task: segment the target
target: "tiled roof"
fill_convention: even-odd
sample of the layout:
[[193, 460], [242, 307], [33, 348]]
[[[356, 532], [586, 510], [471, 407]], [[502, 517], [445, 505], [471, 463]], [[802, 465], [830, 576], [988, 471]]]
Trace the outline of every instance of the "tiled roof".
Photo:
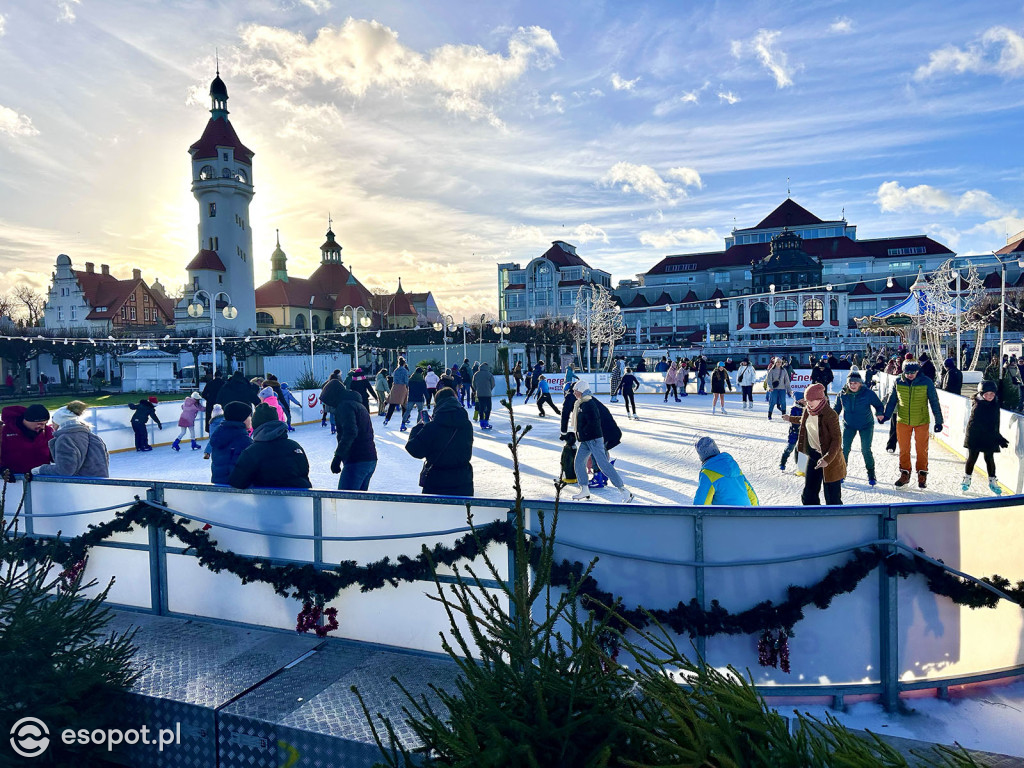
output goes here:
[[1024, 238], [1020, 238], [1007, 244], [1007, 245], [994, 252], [998, 255], [1002, 255], [1014, 253], [1024, 253]]
[[725, 294], [721, 290], [720, 288], [716, 288], [713, 294], [708, 298], [712, 300], [726, 298]]
[[569, 245], [561, 241], [555, 241], [549, 249], [543, 254], [543, 258], [547, 259], [559, 267], [581, 266], [590, 267], [583, 259], [562, 247]]
[[858, 296], [865, 295], [872, 296], [876, 293], [864, 282], [860, 280], [848, 294], [852, 296]]
[[371, 310], [371, 296], [368, 290], [356, 280], [350, 283], [348, 279], [350, 273], [341, 264], [322, 264], [309, 279], [290, 277], [288, 281], [272, 280], [256, 288], [256, 308], [286, 306], [308, 308], [310, 297], [314, 297], [313, 308], [322, 311], [342, 310], [345, 306], [361, 307]]
[[510, 284], [505, 286], [505, 290], [524, 290], [527, 286], [524, 284]]
[[639, 291], [630, 302], [624, 306], [627, 308], [645, 308], [651, 305]]
[[699, 302], [699, 299], [696, 293], [691, 289], [686, 294], [681, 303], [692, 303]]
[[190, 271], [197, 270], [209, 270], [225, 272], [226, 268], [216, 251], [203, 249], [199, 251], [192, 261], [187, 265], [186, 269]]
[[230, 122], [226, 119], [211, 118], [208, 122], [200, 139], [190, 147], [189, 151], [194, 159], [217, 158], [219, 147], [228, 147], [234, 150], [235, 161], [251, 165], [254, 153], [242, 144]]
[[[149, 290], [144, 281], [137, 279], [120, 280], [113, 276], [100, 273], [75, 270], [75, 274], [90, 310], [86, 317], [87, 320], [100, 320], [114, 318], [128, 299], [140, 285], [152, 298], [156, 308], [163, 312], [164, 317], [168, 322], [174, 317], [173, 304], [169, 299], [163, 298]], [[145, 322], [140, 314], [138, 322]], [[102, 311], [97, 311], [97, 308], [106, 308]]]
[[791, 227], [823, 223], [821, 219], [811, 213], [791, 199], [788, 198], [752, 229], [767, 229], [787, 226]]

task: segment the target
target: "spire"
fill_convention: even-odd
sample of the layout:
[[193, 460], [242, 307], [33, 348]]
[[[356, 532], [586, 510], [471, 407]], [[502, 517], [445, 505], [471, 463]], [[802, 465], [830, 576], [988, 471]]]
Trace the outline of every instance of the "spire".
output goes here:
[[321, 263], [342, 263], [341, 256], [342, 246], [335, 241], [335, 234], [331, 228], [331, 220], [329, 217], [329, 228], [326, 234], [326, 240], [321, 246], [322, 258]]
[[398, 283], [398, 288], [395, 295], [399, 295], [404, 294], [404, 290], [401, 283], [401, 279], [399, 276]]
[[287, 257], [280, 244], [279, 230], [276, 230], [277, 236], [277, 245], [272, 254], [271, 261], [272, 270], [271, 279], [276, 280], [288, 281], [288, 277], [286, 265]]
[[211, 83], [210, 89], [211, 105], [211, 114], [213, 119], [220, 119], [227, 120], [228, 111], [226, 104], [228, 99], [228, 95], [226, 86], [219, 74], [219, 55], [218, 57], [215, 79]]

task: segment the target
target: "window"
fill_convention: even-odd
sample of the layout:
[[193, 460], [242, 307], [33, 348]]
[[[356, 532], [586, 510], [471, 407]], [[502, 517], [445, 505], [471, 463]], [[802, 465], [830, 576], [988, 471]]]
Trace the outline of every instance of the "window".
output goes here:
[[296, 315], [294, 322], [294, 328], [300, 330], [304, 330], [306, 325], [305, 315], [301, 314]]
[[202, 181], [213, 179], [215, 175], [215, 170], [212, 165], [207, 165], [202, 167], [199, 173], [199, 180]]
[[750, 318], [751, 324], [768, 324], [770, 316], [768, 305], [764, 302], [757, 302], [751, 307]]
[[229, 153], [227, 152], [223, 152], [222, 155], [222, 160], [226, 162], [230, 161], [229, 160]]
[[745, 309], [743, 303], [738, 303], [737, 308], [737, 317], [738, 325], [741, 326], [744, 324], [744, 311]]
[[127, 307], [122, 306], [120, 310], [120, 316], [122, 320], [123, 320], [127, 319]]
[[569, 306], [574, 304], [574, 293], [570, 290], [560, 290], [560, 304], [564, 306]]
[[131, 321], [135, 321], [137, 319], [136, 314], [136, 309], [133, 305], [129, 310], [130, 314], [130, 319]]
[[209, 237], [209, 249], [215, 251], [219, 249], [219, 237]]
[[59, 322], [62, 322], [64, 318], [63, 317], [63, 307], [59, 306], [57, 308], [57, 318]]
[[685, 263], [683, 264], [672, 264], [667, 266], [665, 270], [667, 272], [697, 271], [697, 263]]
[[911, 268], [914, 262], [907, 260], [909, 261], [905, 261], [891, 262], [889, 266], [890, 270], [907, 269]]
[[148, 304], [150, 299], [149, 294], [145, 294], [143, 295], [144, 303]]
[[320, 317], [316, 315], [313, 315], [312, 320], [312, 331], [320, 331]]
[[256, 321], [258, 325], [270, 325], [274, 324], [273, 316], [269, 313], [265, 312], [256, 312]]
[[129, 296], [129, 300], [131, 304], [136, 302], [136, 296], [134, 293]]
[[821, 301], [817, 299], [810, 299], [804, 302], [803, 321], [823, 321], [823, 305]]
[[208, 217], [216, 217], [216, 203], [211, 201], [208, 205]]
[[513, 309], [518, 309], [524, 307], [522, 299], [524, 298], [522, 294], [514, 293], [514, 294], [505, 294], [506, 308]]
[[229, 178], [231, 177], [231, 173], [230, 169], [227, 168], [223, 168], [221, 173], [221, 177], [224, 178]]
[[235, 176], [236, 180], [242, 183], [248, 184], [248, 177], [246, 172], [242, 169], [238, 169]]
[[927, 248], [923, 246], [914, 247], [892, 248], [888, 249], [888, 255], [891, 256], [918, 255], [925, 254], [927, 253]]
[[221, 284], [223, 283], [223, 275], [218, 274], [218, 283]]
[[830, 322], [838, 322], [839, 318], [839, 309], [838, 300], [834, 298], [830, 300], [830, 308], [829, 310]]
[[74, 306], [70, 306], [70, 320], [73, 322], [77, 320], [77, 308]]
[[717, 284], [728, 283], [731, 281], [731, 277], [730, 273], [726, 272], [714, 272], [714, 282]]
[[798, 308], [795, 301], [786, 299], [775, 304], [775, 318], [776, 322], [797, 322]]
[[150, 319], [149, 307], [145, 307], [143, 311], [143, 317], [144, 321], [148, 322]]

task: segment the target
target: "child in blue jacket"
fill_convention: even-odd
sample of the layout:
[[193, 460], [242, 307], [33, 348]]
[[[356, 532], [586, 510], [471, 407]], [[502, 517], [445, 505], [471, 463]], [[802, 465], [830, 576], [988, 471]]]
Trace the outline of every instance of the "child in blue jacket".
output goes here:
[[[788, 459], [795, 449], [797, 444], [799, 433], [799, 420], [795, 423], [791, 423], [789, 429], [787, 442], [787, 446], [784, 450], [780, 464], [780, 470], [785, 472]], [[794, 404], [790, 410], [789, 415], [798, 418], [802, 417], [803, 409], [801, 406]]]
[[694, 505], [753, 506], [759, 505], [756, 494], [731, 455], [721, 452], [712, 438], [703, 436], [696, 441], [695, 448], [702, 463], [697, 491], [694, 500]]

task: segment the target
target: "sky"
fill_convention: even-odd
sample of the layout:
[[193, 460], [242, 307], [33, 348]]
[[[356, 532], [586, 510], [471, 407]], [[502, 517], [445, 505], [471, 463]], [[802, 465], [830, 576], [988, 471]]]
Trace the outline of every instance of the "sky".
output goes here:
[[590, 265], [612, 272], [614, 282], [644, 272], [667, 254], [719, 250], [731, 229], [754, 225], [788, 196], [826, 220], [845, 216], [863, 238], [927, 233], [960, 254], [991, 252], [1024, 227], [1019, 141], [1024, 93], [1024, 4], [1003, 2], [683, 2], [480, 2], [296, 0], [0, 0], [0, 286], [47, 284], [57, 255], [109, 265], [121, 277], [136, 267], [171, 288], [185, 282], [185, 266], [197, 250], [198, 205], [191, 196], [189, 148], [208, 120], [208, 91], [218, 53], [233, 125], [254, 156], [251, 220], [257, 285], [268, 278], [277, 228], [293, 276], [314, 270], [330, 213], [346, 265], [368, 286], [433, 292], [443, 310], [457, 317], [496, 309], [496, 263], [531, 261], [556, 240], [571, 242]]

